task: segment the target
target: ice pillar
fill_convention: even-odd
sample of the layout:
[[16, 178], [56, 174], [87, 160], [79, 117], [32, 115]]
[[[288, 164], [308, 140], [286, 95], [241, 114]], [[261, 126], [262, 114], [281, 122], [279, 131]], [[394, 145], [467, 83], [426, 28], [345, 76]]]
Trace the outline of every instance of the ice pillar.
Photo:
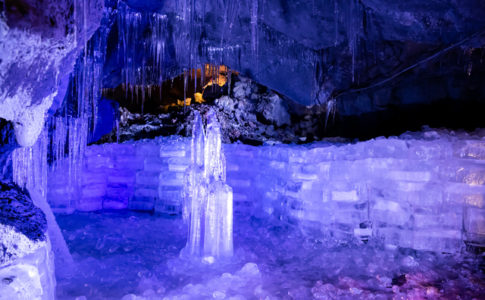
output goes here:
[[205, 134], [202, 120], [200, 115], [196, 110], [192, 132], [191, 151], [191, 164], [186, 175], [185, 194], [184, 219], [189, 221], [189, 229], [186, 251], [191, 256], [200, 256], [202, 253], [202, 227], [204, 199], [206, 194], [204, 178], [204, 156]]
[[215, 114], [211, 109], [207, 116], [207, 127], [205, 132], [200, 115], [196, 112], [195, 114], [191, 147], [191, 165], [188, 170], [186, 186], [186, 197], [184, 211], [184, 217], [189, 221], [189, 235], [185, 252], [193, 256], [201, 256], [224, 257], [232, 256], [233, 252], [233, 196], [232, 189], [226, 183], [225, 161], [222, 149], [220, 127]]
[[48, 225], [48, 234], [55, 257], [58, 275], [64, 275], [63, 271], [68, 270], [72, 266], [73, 260], [54, 215], [47, 201], [47, 194], [48, 166], [47, 157], [49, 138], [46, 128], [41, 133], [36, 143], [31, 147], [18, 148], [12, 153], [13, 179], [19, 186], [28, 190], [34, 204], [40, 208], [44, 213], [46, 217]]

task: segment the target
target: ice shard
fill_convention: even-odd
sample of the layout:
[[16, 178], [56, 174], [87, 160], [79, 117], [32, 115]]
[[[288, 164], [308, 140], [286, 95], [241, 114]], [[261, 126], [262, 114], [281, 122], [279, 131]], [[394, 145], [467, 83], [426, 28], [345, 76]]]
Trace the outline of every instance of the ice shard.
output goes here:
[[222, 151], [220, 126], [212, 109], [207, 116], [207, 126], [205, 131], [200, 113], [196, 112], [192, 131], [191, 156], [191, 164], [186, 175], [184, 218], [189, 222], [189, 230], [186, 249], [182, 252], [192, 257], [206, 256], [219, 257], [228, 257], [233, 255], [233, 197], [232, 188], [225, 183], [225, 159]]

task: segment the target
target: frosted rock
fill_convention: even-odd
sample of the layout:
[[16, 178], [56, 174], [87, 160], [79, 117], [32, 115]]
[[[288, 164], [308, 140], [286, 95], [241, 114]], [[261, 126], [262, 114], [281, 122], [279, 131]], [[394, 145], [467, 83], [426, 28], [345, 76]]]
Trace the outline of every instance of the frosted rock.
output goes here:
[[47, 226], [45, 217], [41, 210], [34, 206], [31, 201], [15, 185], [0, 183], [0, 246], [3, 250], [0, 254], [0, 277], [2, 281], [0, 285], [0, 299], [10, 300], [21, 299], [37, 299], [48, 300], [54, 298], [55, 286], [53, 258], [49, 240], [46, 236]]
[[213, 264], [215, 262], [215, 258], [212, 256], [205, 256], [204, 258], [203, 256], [202, 262], [206, 264]]
[[269, 97], [263, 98], [262, 102], [259, 105], [257, 109], [267, 120], [273, 122], [278, 126], [288, 125], [291, 124], [291, 119], [290, 115], [287, 110], [282, 99], [278, 95], [274, 94]]
[[124, 296], [120, 299], [123, 300], [144, 300], [147, 298], [139, 296], [138, 296], [134, 294], [128, 294]]
[[233, 91], [233, 93], [236, 98], [241, 99], [247, 98], [251, 93], [251, 84], [250, 80], [246, 79], [243, 79], [243, 80], [236, 82]]
[[47, 222], [44, 213], [34, 205], [32, 201], [19, 187], [12, 183], [7, 184], [0, 182], [0, 244], [4, 250], [0, 254], [0, 266], [7, 265], [18, 259], [39, 249], [46, 246], [46, 240]]
[[33, 253], [37, 250], [43, 247], [46, 247], [46, 241], [33, 241], [28, 238], [24, 235], [18, 232], [11, 226], [0, 224], [0, 233], [1, 243], [3, 250], [0, 257], [0, 266], [8, 265], [17, 259], [29, 254]]
[[216, 104], [220, 107], [228, 112], [230, 112], [234, 111], [235, 101], [231, 98], [228, 96], [224, 96], [216, 100]]

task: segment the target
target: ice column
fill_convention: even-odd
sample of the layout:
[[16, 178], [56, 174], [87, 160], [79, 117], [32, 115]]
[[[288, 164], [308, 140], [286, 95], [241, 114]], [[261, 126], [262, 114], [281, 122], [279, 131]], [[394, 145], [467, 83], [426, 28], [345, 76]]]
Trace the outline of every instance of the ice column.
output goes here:
[[28, 190], [32, 200], [44, 213], [46, 217], [48, 225], [48, 235], [52, 245], [52, 249], [55, 255], [56, 265], [60, 267], [57, 270], [58, 275], [64, 275], [59, 272], [69, 269], [73, 262], [71, 255], [50, 207], [47, 201], [47, 182], [48, 166], [47, 157], [49, 138], [45, 127], [36, 143], [32, 147], [20, 148], [16, 149], [12, 154], [13, 179], [19, 186]]
[[204, 181], [204, 156], [205, 134], [201, 116], [196, 110], [192, 132], [191, 151], [191, 163], [186, 175], [185, 193], [184, 220], [189, 221], [189, 228], [187, 244], [185, 251], [189, 256], [198, 256], [202, 255], [202, 239], [203, 225], [202, 220], [204, 219], [203, 212], [203, 207], [205, 206], [206, 192], [206, 184]]
[[191, 149], [191, 165], [187, 172], [186, 197], [184, 211], [184, 217], [189, 221], [189, 234], [186, 248], [184, 252], [192, 256], [230, 257], [233, 253], [233, 197], [232, 188], [226, 184], [225, 160], [222, 150], [220, 127], [214, 111], [210, 110], [207, 116], [207, 126], [205, 132], [200, 115], [196, 112], [194, 122]]

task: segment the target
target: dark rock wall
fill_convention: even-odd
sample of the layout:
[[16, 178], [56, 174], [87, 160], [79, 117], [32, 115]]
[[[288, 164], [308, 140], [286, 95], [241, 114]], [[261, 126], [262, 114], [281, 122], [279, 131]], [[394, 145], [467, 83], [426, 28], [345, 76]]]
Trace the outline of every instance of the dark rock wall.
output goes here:
[[[131, 1], [125, 1], [129, 8], [143, 13], [156, 12], [168, 15], [167, 64], [173, 66], [175, 61], [179, 71], [189, 67], [188, 57], [193, 56], [196, 62], [217, 62], [222, 63], [287, 96], [305, 105], [326, 102], [330, 97], [345, 94], [351, 91], [372, 86], [457, 43], [466, 42], [439, 55], [428, 64], [421, 64], [398, 77], [386, 85], [398, 83], [403, 78], [412, 84], [426, 82], [430, 76], [454, 79], [451, 84], [467, 87], [467, 64], [472, 63], [472, 71], [481, 75], [485, 67], [482, 60], [476, 61], [473, 56], [482, 55], [485, 37], [485, 20], [481, 17], [485, 12], [485, 4], [481, 1], [408, 1], [396, 4], [377, 0], [349, 1], [275, 1], [271, 0], [225, 1]], [[122, 81], [115, 76], [118, 66], [108, 65], [109, 75], [105, 86], [114, 87]], [[383, 105], [381, 96], [378, 104], [367, 105], [363, 110], [379, 110]], [[432, 99], [438, 96], [425, 94], [405, 101], [420, 101], [420, 97], [425, 96]], [[437, 62], [446, 64], [444, 72], [432, 65]], [[355, 114], [348, 107], [341, 107], [344, 114]], [[464, 97], [466, 93], [459, 93], [440, 95]], [[483, 91], [475, 91], [475, 96], [483, 98]], [[113, 55], [120, 56], [116, 47], [112, 47]], [[477, 33], [483, 33], [468, 41], [469, 37]], [[392, 94], [384, 105], [391, 104]], [[142, 26], [141, 31], [151, 30]], [[185, 18], [191, 18], [188, 26]], [[176, 48], [181, 43], [185, 48]]]
[[[344, 124], [366, 124], [376, 119], [382, 113], [404, 110], [423, 110], [422, 105], [441, 107], [442, 100], [475, 111], [481, 107], [485, 93], [482, 82], [484, 77], [485, 2], [478, 0], [444, 0], [393, 2], [378, 0], [311, 0], [286, 1], [268, 0], [222, 1], [100, 0], [14, 0], [6, 2], [0, 37], [0, 117], [12, 122], [18, 143], [24, 146], [32, 145], [42, 128], [46, 112], [54, 113], [66, 98], [74, 62], [95, 30], [106, 34], [107, 48], [102, 76], [103, 87], [113, 88], [126, 81], [126, 68], [144, 80], [143, 84], [156, 84], [151, 73], [157, 73], [157, 79], [174, 77], [186, 69], [200, 66], [206, 63], [223, 64], [303, 105], [327, 105], [329, 110], [336, 111], [337, 121], [350, 131], [357, 129]], [[128, 16], [138, 18], [124, 42], [126, 47], [120, 46], [120, 29]], [[156, 62], [152, 49], [154, 41], [163, 42], [164, 51], [157, 71], [150, 69]], [[155, 26], [163, 23], [163, 33], [153, 40]], [[157, 13], [165, 19], [159, 23], [152, 23]], [[484, 126], [480, 121], [468, 126]], [[352, 122], [353, 117], [363, 121]], [[338, 135], [343, 130], [333, 130]]]
[[[485, 18], [485, 5], [483, 1], [409, 1], [399, 3], [377, 0], [347, 1], [283, 1], [263, 0], [231, 1], [148, 1], [129, 0], [113, 3], [112, 8], [125, 15], [139, 13], [141, 20], [128, 49], [139, 54], [125, 53], [119, 45], [119, 21], [115, 21], [108, 42], [108, 51], [103, 80], [104, 87], [113, 88], [124, 82], [123, 69], [151, 65], [153, 58], [149, 50], [153, 28], [153, 15], [157, 13], [166, 16], [166, 27], [161, 39], [164, 44], [162, 78], [169, 78], [180, 74], [185, 69], [199, 67], [205, 63], [223, 64], [303, 105], [324, 105], [335, 118], [328, 125], [327, 134], [361, 138], [399, 134], [407, 130], [418, 130], [424, 125], [443, 127], [472, 129], [485, 126], [485, 121], [475, 112], [483, 110], [485, 99], [485, 87], [483, 83], [485, 76]], [[144, 84], [158, 84], [150, 78], [147, 70]], [[127, 56], [131, 57], [130, 66], [125, 66], [122, 59]], [[139, 80], [131, 84], [142, 84]]]
[[0, 223], [14, 227], [17, 231], [23, 234], [33, 241], [43, 241], [46, 239], [47, 223], [44, 213], [37, 207], [33, 203], [27, 191], [20, 189], [15, 183], [0, 182]]

